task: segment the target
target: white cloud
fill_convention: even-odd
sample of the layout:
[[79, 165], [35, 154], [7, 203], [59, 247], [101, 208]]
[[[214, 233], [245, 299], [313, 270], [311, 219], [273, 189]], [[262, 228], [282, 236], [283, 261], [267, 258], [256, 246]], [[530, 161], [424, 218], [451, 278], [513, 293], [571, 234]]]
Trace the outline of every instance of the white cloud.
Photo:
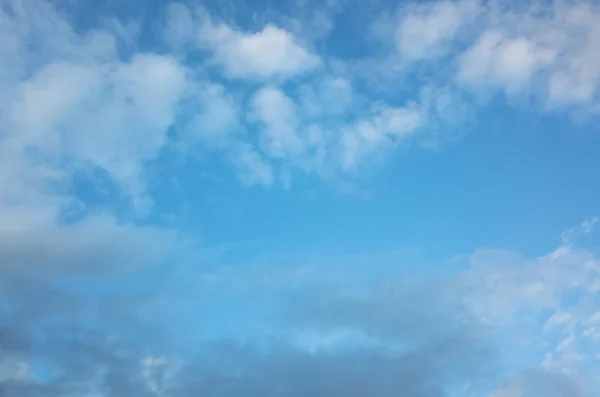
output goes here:
[[550, 317], [546, 323], [546, 329], [558, 328], [562, 328], [573, 329], [577, 322], [577, 321], [571, 313], [562, 311], [557, 311]]
[[372, 116], [358, 120], [341, 131], [341, 150], [340, 157], [341, 167], [346, 170], [355, 169], [367, 155], [376, 153], [381, 150], [386, 151], [412, 134], [425, 123], [423, 112], [416, 104], [409, 104], [404, 107], [395, 108], [384, 105], [374, 107]]
[[169, 394], [168, 389], [170, 386], [169, 382], [170, 382], [179, 368], [166, 357], [147, 356], [141, 359], [140, 367], [140, 371], [146, 387], [154, 396], [161, 397], [165, 396]]
[[73, 62], [60, 62], [52, 63], [42, 69], [30, 79], [20, 84], [18, 95], [8, 114], [8, 120], [4, 127], [12, 133], [3, 144], [23, 153], [33, 149], [52, 164], [66, 160], [77, 166], [88, 166], [99, 167], [108, 172], [134, 202], [140, 205], [146, 201], [143, 170], [144, 162], [155, 158], [167, 142], [167, 130], [174, 122], [176, 106], [184, 91], [186, 79], [184, 69], [170, 57], [148, 54], [135, 55], [130, 62], [86, 65]]
[[589, 234], [593, 232], [596, 224], [597, 224], [598, 220], [597, 216], [592, 218], [588, 219], [587, 219], [581, 224], [581, 228], [582, 234]]
[[474, 44], [463, 53], [457, 53], [459, 60], [457, 76], [460, 83], [474, 90], [482, 88], [503, 91], [510, 96], [527, 95], [537, 99], [543, 108], [556, 111], [568, 107], [582, 107], [590, 111], [597, 102], [597, 93], [600, 82], [600, 49], [599, 45], [600, 29], [597, 25], [600, 10], [597, 5], [585, 2], [567, 3], [558, 2], [536, 7], [532, 6], [518, 12], [496, 5], [486, 12], [480, 35]]
[[513, 95], [519, 93], [523, 90], [528, 88], [535, 73], [551, 64], [557, 55], [557, 50], [525, 37], [511, 37], [506, 32], [495, 30], [484, 33], [473, 46], [465, 52], [460, 60], [458, 78], [461, 83], [473, 86], [487, 85], [504, 89], [508, 95]]
[[[550, 81], [553, 73], [564, 69], [568, 60], [566, 56], [583, 48], [580, 40], [569, 36], [570, 29], [583, 27], [583, 18], [569, 6], [547, 6], [545, 16], [532, 9], [521, 12], [469, 0], [456, 2], [444, 1], [401, 7], [395, 36], [397, 48], [406, 61], [430, 61], [438, 56], [453, 55], [457, 60], [447, 72], [457, 69], [455, 79], [448, 76], [438, 76], [417, 90], [420, 104], [408, 110], [385, 104], [369, 104], [368, 95], [357, 91], [351, 73], [344, 73], [344, 67], [334, 68], [339, 75], [326, 75], [295, 88], [285, 85], [285, 92], [274, 84], [284, 79], [314, 70], [322, 61], [301, 46], [298, 38], [272, 24], [267, 24], [254, 31], [243, 31], [230, 24], [218, 22], [202, 7], [190, 8], [179, 3], [170, 7], [166, 33], [168, 41], [176, 48], [195, 54], [194, 49], [204, 49], [212, 66], [216, 66], [225, 77], [259, 81], [266, 84], [248, 101], [249, 109], [235, 106], [244, 100], [231, 101], [227, 92], [221, 92], [215, 99], [207, 99], [193, 129], [220, 149], [242, 143], [255, 146], [266, 156], [261, 162], [276, 160], [268, 165], [272, 170], [287, 175], [282, 180], [291, 181], [293, 169], [324, 174], [357, 171], [367, 158], [379, 159], [392, 150], [398, 142], [427, 123], [417, 142], [424, 147], [438, 147], [449, 138], [461, 136], [460, 127], [471, 115], [463, 91], [502, 91], [512, 98], [520, 95], [540, 97], [544, 106], [551, 106]], [[248, 134], [229, 135], [232, 129], [246, 129], [245, 121], [259, 121], [258, 140], [249, 127]], [[403, 128], [388, 127], [386, 119], [402, 118]], [[238, 124], [234, 123], [238, 111], [252, 116]], [[265, 182], [269, 179], [263, 176], [256, 179]], [[213, 112], [211, 104], [220, 104]]]
[[[566, 376], [573, 387], [592, 386], [589, 382], [594, 380], [593, 376], [586, 379], [577, 376], [597, 369], [587, 367], [594, 354], [590, 354], [591, 343], [595, 343], [596, 328], [592, 321], [598, 296], [595, 287], [600, 279], [600, 265], [592, 252], [575, 248], [570, 243], [533, 260], [527, 260], [514, 253], [502, 251], [480, 251], [471, 258], [471, 267], [458, 276], [456, 281], [465, 303], [482, 322], [499, 334], [508, 352], [512, 348], [524, 348], [524, 354], [510, 353], [525, 359], [520, 363], [525, 367], [534, 366], [552, 375]], [[505, 387], [501, 387], [495, 395], [537, 396], [535, 389], [519, 389], [517, 381], [513, 379]], [[530, 378], [530, 374], [524, 373], [523, 377]], [[564, 396], [578, 395], [569, 393]], [[548, 317], [548, 311], [554, 312]]]
[[[578, 290], [587, 295], [594, 293], [593, 287], [600, 275], [594, 256], [589, 252], [562, 246], [548, 254], [531, 261], [525, 260], [514, 253], [499, 251], [479, 251], [472, 256], [472, 270], [460, 277], [460, 281], [477, 287], [472, 291], [476, 296], [471, 302], [473, 310], [486, 320], [492, 323], [505, 320], [507, 315], [511, 314], [515, 307], [526, 307], [541, 314], [543, 310], [560, 309], [564, 303], [566, 290]], [[566, 319], [565, 315], [557, 314], [550, 323]]]
[[239, 117], [240, 106], [235, 98], [228, 92], [224, 86], [208, 82], [204, 83], [198, 83], [194, 88], [196, 100], [192, 105], [192, 116], [190, 122], [185, 128], [186, 135], [185, 140], [189, 139], [193, 141], [201, 140], [206, 144], [215, 148], [221, 148], [227, 146], [241, 128]]
[[[293, 178], [293, 169], [325, 175], [359, 171], [360, 166], [384, 157], [401, 142], [423, 130], [416, 141], [423, 146], [436, 142], [438, 126], [448, 129], [465, 120], [462, 93], [453, 81], [429, 83], [415, 89], [418, 105], [403, 90], [406, 106], [370, 102], [368, 92], [343, 67], [327, 70], [318, 66], [331, 66], [302, 44], [304, 39], [270, 23], [248, 32], [216, 20], [205, 9], [177, 3], [169, 5], [164, 32], [173, 54], [144, 53], [132, 51], [122, 56], [123, 28], [77, 32], [49, 3], [13, 2], [14, 12], [0, 12], [2, 37], [0, 45], [11, 58], [0, 73], [2, 83], [0, 125], [2, 130], [0, 182], [9, 187], [2, 200], [20, 200], [33, 214], [59, 212], [75, 202], [68, 192], [72, 174], [91, 168], [103, 169], [142, 214], [153, 205], [147, 191], [146, 165], [160, 157], [163, 150], [174, 142], [191, 154], [196, 150], [215, 150], [235, 167], [244, 183], [270, 186], [277, 178], [288, 184]], [[504, 91], [511, 95], [530, 92], [547, 95], [546, 105], [557, 106], [557, 90], [550, 83], [563, 73], [588, 79], [585, 88], [595, 91], [595, 36], [598, 32], [592, 18], [599, 14], [596, 6], [553, 5], [546, 15], [508, 11], [471, 1], [442, 1], [402, 7], [395, 37], [400, 52], [408, 61], [425, 61], [448, 54], [458, 55], [458, 81], [472, 89], [486, 88]], [[214, 66], [225, 77], [251, 80], [249, 86], [240, 81], [215, 83], [206, 78], [205, 66]], [[277, 86], [277, 82], [313, 71], [319, 76], [298, 86]], [[169, 141], [168, 130], [176, 128], [181, 142]], [[263, 84], [248, 101], [246, 95], [258, 80]], [[39, 37], [46, 37], [35, 51], [27, 43]], [[248, 119], [240, 119], [239, 114], [252, 114]], [[461, 53], [470, 38], [473, 44]], [[442, 88], [430, 90], [431, 83]], [[560, 94], [570, 102], [570, 94]], [[572, 81], [567, 86], [577, 90]]]
[[474, 20], [480, 11], [478, 2], [469, 0], [455, 1], [442, 0], [435, 2], [430, 2], [402, 10], [401, 17], [395, 33], [396, 45], [401, 55], [409, 61], [422, 60], [445, 55], [451, 50], [455, 40], [463, 27]]
[[215, 37], [210, 37], [209, 40], [215, 51], [215, 62], [223, 67], [224, 72], [228, 77], [255, 79], [286, 78], [312, 70], [319, 65], [319, 58], [303, 48], [289, 32], [272, 25], [268, 25], [258, 32], [247, 34], [240, 33], [222, 26], [215, 33]]
[[[172, 56], [147, 53], [134, 54], [127, 60], [120, 60], [116, 42], [123, 34], [106, 30], [93, 30], [82, 33], [75, 32], [65, 18], [54, 10], [48, 2], [8, 1], [0, 14], [2, 22], [2, 37], [10, 42], [9, 58], [17, 63], [8, 63], [2, 69], [2, 102], [6, 104], [0, 112], [0, 128], [3, 132], [0, 143], [2, 170], [0, 178], [5, 185], [13, 187], [4, 191], [14, 200], [37, 200], [36, 196], [54, 194], [57, 189], [63, 194], [73, 173], [88, 167], [104, 169], [143, 214], [152, 202], [146, 195], [144, 163], [157, 157], [167, 142], [167, 130], [174, 123], [177, 106], [184, 93], [187, 80], [186, 70]], [[29, 44], [42, 36], [39, 47], [33, 47]]]
[[594, 340], [599, 340], [600, 342], [600, 331], [598, 328], [594, 327], [592, 327], [585, 329], [583, 332], [583, 336]]
[[164, 31], [165, 41], [176, 51], [180, 51], [184, 50], [196, 40], [197, 28], [197, 22], [195, 19], [203, 15], [198, 15], [202, 10], [198, 9], [190, 10], [185, 4], [178, 2], [169, 3], [166, 9], [165, 24]]
[[294, 101], [285, 94], [281, 89], [274, 87], [264, 87], [257, 91], [253, 96], [250, 102], [250, 117], [259, 121], [265, 126], [261, 130], [261, 146], [266, 154], [275, 158], [292, 158], [297, 156], [303, 149], [303, 143], [297, 135], [297, 130], [299, 126], [299, 122]]
[[[0, 271], [4, 274], [34, 274], [38, 275], [81, 274], [114, 270], [163, 257], [175, 239], [171, 232], [118, 222], [113, 215], [86, 216], [91, 210], [73, 194], [72, 177], [78, 173], [86, 174], [90, 169], [103, 169], [142, 213], [147, 209], [149, 199], [146, 194], [144, 163], [157, 157], [167, 141], [166, 132], [174, 121], [176, 106], [184, 92], [186, 77], [185, 69], [169, 56], [150, 54], [135, 54], [125, 61], [120, 61], [116, 47], [117, 35], [108, 30], [79, 33], [47, 2], [6, 1], [0, 11], [0, 41], [10, 60], [1, 67], [0, 150], [0, 235]], [[65, 221], [74, 213], [79, 221]]]
[[600, 10], [597, 5], [588, 3], [582, 3], [569, 6], [565, 5], [557, 8], [556, 24], [568, 35], [569, 39], [562, 48], [563, 52], [560, 63], [552, 71], [549, 87], [549, 102], [551, 106], [559, 106], [572, 104], [577, 105], [588, 104], [597, 100], [596, 96], [600, 79], [600, 28], [597, 22], [600, 15]]
[[597, 217], [593, 217], [583, 221], [578, 227], [574, 227], [567, 230], [562, 233], [561, 237], [565, 246], [571, 245], [575, 241], [582, 236], [588, 235], [594, 231], [595, 225], [597, 222]]
[[258, 80], [284, 79], [308, 72], [320, 66], [320, 58], [302, 46], [298, 39], [289, 32], [272, 24], [267, 24], [258, 31], [250, 32], [244, 32], [229, 26], [224, 23], [215, 23], [207, 12], [201, 8], [189, 9], [181, 4], [172, 4], [169, 8], [166, 33], [168, 41], [177, 47], [192, 44], [212, 51], [212, 63], [220, 67], [220, 71], [228, 78]]
[[355, 94], [351, 83], [347, 78], [328, 76], [315, 84], [307, 84], [301, 85], [298, 89], [298, 99], [303, 117], [310, 119], [319, 119], [325, 117], [342, 117], [352, 105], [355, 100]]
[[237, 143], [230, 152], [231, 160], [237, 170], [238, 176], [243, 184], [251, 186], [256, 185], [268, 186], [272, 185], [274, 178], [274, 172], [271, 166], [252, 145], [244, 143]]
[[590, 316], [587, 321], [590, 324], [596, 324], [600, 325], [600, 311], [597, 311]]
[[572, 349], [575, 343], [576, 339], [574, 334], [571, 334], [567, 336], [567, 337], [560, 341], [556, 348], [556, 352], [562, 353], [563, 352], [568, 351]]

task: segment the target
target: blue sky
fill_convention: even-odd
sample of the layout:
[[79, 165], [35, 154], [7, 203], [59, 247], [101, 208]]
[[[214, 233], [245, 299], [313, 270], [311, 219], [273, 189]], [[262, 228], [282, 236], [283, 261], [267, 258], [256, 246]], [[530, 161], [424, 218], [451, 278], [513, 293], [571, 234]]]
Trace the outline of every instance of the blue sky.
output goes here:
[[600, 190], [597, 186], [600, 140], [600, 4], [589, 0], [529, 2], [459, 0], [352, 2], [348, 0], [242, 1], [56, 1], [0, 0], [0, 357], [0, 396], [145, 397], [230, 396], [591, 397], [600, 393], [600, 264], [596, 226], [600, 210]]

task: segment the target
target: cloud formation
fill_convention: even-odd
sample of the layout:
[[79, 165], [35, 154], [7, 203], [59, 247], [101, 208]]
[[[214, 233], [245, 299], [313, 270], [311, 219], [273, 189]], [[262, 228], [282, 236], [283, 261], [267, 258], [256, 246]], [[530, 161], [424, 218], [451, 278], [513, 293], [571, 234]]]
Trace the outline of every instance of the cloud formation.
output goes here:
[[[114, 286], [111, 294], [127, 294], [116, 299], [101, 298], [72, 301], [73, 291], [55, 288], [46, 281], [18, 278], [2, 287], [2, 300], [14, 309], [11, 320], [0, 328], [0, 347], [4, 357], [0, 390], [6, 395], [40, 396], [103, 393], [107, 395], [189, 396], [199, 394], [222, 396], [234, 394], [299, 396], [308, 393], [321, 396], [354, 395], [396, 396], [399, 392], [413, 396], [448, 396], [458, 393], [494, 396], [536, 396], [542, 392], [558, 396], [591, 396], [597, 364], [590, 368], [588, 351], [600, 342], [585, 340], [588, 330], [598, 319], [592, 303], [598, 292], [593, 286], [600, 278], [596, 259], [588, 253], [566, 252], [560, 257], [553, 253], [539, 260], [520, 261], [500, 251], [483, 257], [478, 253], [467, 268], [455, 275], [438, 277], [382, 274], [369, 284], [348, 283], [349, 278], [362, 279], [369, 273], [368, 267], [350, 268], [343, 263], [323, 268], [283, 268], [279, 273], [270, 271], [268, 283], [264, 283], [256, 267], [248, 266], [245, 273], [228, 273], [225, 277], [171, 278], [169, 282], [183, 300], [179, 303], [171, 289], [165, 289], [152, 299], [135, 300], [133, 294]], [[258, 319], [260, 327], [245, 328], [243, 338], [199, 340], [191, 350], [189, 338], [197, 334], [194, 328], [164, 339], [165, 324], [172, 324], [191, 314], [208, 315], [200, 306], [180, 306], [201, 301], [207, 293], [215, 304], [235, 297], [246, 313], [253, 313], [249, 301], [268, 301], [269, 309]], [[534, 354], [523, 366], [504, 372], [519, 347]], [[574, 301], [571, 289], [573, 284], [582, 290]], [[586, 274], [590, 283], [579, 284], [580, 274]], [[553, 269], [563, 269], [560, 277], [553, 277]], [[508, 276], [523, 284], [501, 281]], [[42, 339], [33, 336], [40, 331], [45, 335]]]
[[[19, 12], [3, 12], [3, 42], [10, 62], [3, 69], [4, 129], [12, 131], [12, 156], [32, 145], [47, 158], [69, 160], [70, 165], [103, 168], [144, 213], [150, 206], [143, 166], [172, 146], [198, 145], [187, 151], [216, 150], [239, 171], [244, 182], [269, 185], [291, 169], [319, 176], [358, 171], [355, 165], [386, 156], [410, 135], [416, 143], [445, 140], [430, 132], [441, 124], [460, 128], [435, 106], [441, 92], [454, 92], [453, 97], [498, 93], [512, 100], [521, 97], [534, 99], [541, 109], [595, 113], [597, 84], [594, 41], [596, 6], [587, 3], [551, 5], [517, 9], [494, 3], [485, 5], [473, 1], [445, 2], [400, 6], [392, 23], [397, 61], [405, 65], [389, 76], [393, 78], [415, 62], [423, 66], [443, 60], [448, 66], [415, 77], [420, 87], [399, 92], [402, 102], [386, 103], [341, 61], [320, 56], [313, 45], [272, 22], [247, 31], [221, 20], [200, 6], [175, 3], [166, 5], [164, 18], [154, 22], [170, 50], [166, 53], [158, 48], [136, 50], [121, 30], [97, 29], [75, 32], [67, 19], [47, 3], [37, 9], [27, 2], [17, 5], [5, 2]], [[189, 132], [179, 138], [191, 138], [191, 143], [173, 142], [167, 132], [172, 128]], [[44, 48], [33, 51], [24, 43], [45, 35]], [[282, 100], [267, 104], [267, 92], [278, 92]], [[432, 90], [437, 93], [430, 99], [424, 93]], [[465, 118], [455, 113], [454, 122]]]
[[284, 79], [308, 72], [318, 67], [320, 63], [319, 57], [303, 47], [291, 33], [270, 23], [256, 32], [243, 32], [231, 27], [224, 23], [214, 23], [210, 15], [203, 9], [196, 6], [189, 7], [182, 3], [174, 3], [168, 6], [167, 15], [167, 27], [166, 36], [172, 45], [179, 47], [187, 45], [201, 49], [209, 49], [212, 53], [209, 63], [215, 65], [226, 77], [234, 79], [245, 79], [261, 81], [276, 79]]
[[[147, 38], [112, 14], [107, 24], [83, 26], [58, 3], [24, 0], [0, 0], [0, 268], [0, 397], [93, 396], [393, 396], [591, 397], [599, 389], [597, 352], [600, 345], [600, 264], [594, 252], [577, 248], [576, 238], [593, 233], [595, 217], [564, 233], [560, 247], [534, 259], [502, 250], [477, 250], [456, 274], [402, 278], [389, 269], [373, 282], [365, 282], [372, 264], [366, 263], [358, 270], [334, 264], [317, 268], [268, 267], [264, 274], [254, 267], [205, 269], [203, 262], [183, 277], [175, 250], [185, 245], [178, 230], [167, 228], [155, 206], [154, 188], [178, 173], [173, 158], [200, 168], [212, 160], [225, 165], [242, 185], [293, 189], [297, 179], [316, 177], [334, 183], [386, 163], [399, 147], [437, 148], [469, 127], [466, 121], [486, 103], [478, 97], [499, 97], [511, 104], [528, 103], [534, 111], [597, 117], [600, 76], [600, 9], [588, 2], [508, 6], [499, 2], [443, 1], [399, 6], [394, 12], [386, 43], [359, 59], [343, 59], [328, 52], [335, 17], [328, 5], [311, 17], [313, 31], [281, 16], [266, 23], [236, 23], [205, 7], [187, 3], [165, 3], [155, 18], [144, 22]], [[241, 321], [229, 326], [222, 313]], [[528, 352], [518, 363], [512, 352]], [[206, 328], [209, 336], [199, 337], [195, 331]]]

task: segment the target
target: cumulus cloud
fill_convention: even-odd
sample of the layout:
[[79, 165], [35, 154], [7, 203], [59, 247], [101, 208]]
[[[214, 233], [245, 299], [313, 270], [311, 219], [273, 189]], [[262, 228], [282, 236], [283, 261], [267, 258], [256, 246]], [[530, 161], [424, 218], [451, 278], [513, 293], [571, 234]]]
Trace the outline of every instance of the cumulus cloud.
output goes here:
[[274, 87], [264, 87], [255, 93], [250, 102], [250, 107], [251, 117], [256, 119], [261, 122], [264, 126], [262, 130], [261, 142], [265, 153], [274, 158], [282, 158], [295, 157], [302, 148], [302, 141], [296, 136], [299, 121], [296, 112], [294, 101], [285, 95], [283, 91]]
[[107, 171], [129, 196], [143, 204], [145, 190], [143, 176], [143, 163], [157, 157], [167, 140], [166, 132], [174, 120], [175, 106], [181, 95], [185, 84], [185, 72], [172, 58], [149, 54], [136, 56], [128, 63], [118, 63], [114, 65], [81, 65], [73, 62], [55, 63], [46, 66], [20, 87], [19, 94], [7, 117], [7, 123], [13, 138], [7, 144], [20, 151], [35, 150], [52, 161], [58, 161], [65, 157], [77, 166], [94, 166]]
[[319, 66], [320, 58], [302, 46], [297, 39], [289, 32], [272, 24], [268, 24], [255, 32], [244, 32], [231, 27], [223, 23], [215, 23], [206, 11], [198, 8], [191, 10], [183, 4], [176, 3], [169, 6], [169, 18], [167, 22], [167, 36], [176, 46], [186, 42], [201, 48], [206, 48], [212, 51], [212, 61], [226, 77], [236, 79], [246, 79], [262, 81], [272, 79], [284, 79], [305, 73]]
[[[174, 121], [176, 105], [181, 98], [186, 82], [186, 71], [173, 57], [147, 53], [136, 54], [128, 60], [121, 60], [118, 54], [115, 35], [108, 31], [93, 31], [83, 34], [76, 33], [61, 15], [57, 14], [46, 2], [41, 3], [39, 9], [28, 2], [6, 2], [1, 19], [9, 21], [3, 28], [3, 36], [12, 38], [11, 53], [7, 54], [8, 58], [22, 61], [27, 77], [6, 80], [3, 90], [8, 103], [1, 112], [3, 177], [5, 186], [16, 185], [11, 194], [32, 194], [31, 189], [50, 189], [44, 182], [63, 182], [66, 176], [85, 167], [93, 167], [105, 170], [120, 187], [125, 195], [131, 197], [141, 213], [148, 210], [150, 201], [146, 194], [144, 163], [157, 157], [167, 142], [167, 131]], [[36, 52], [28, 43], [43, 35], [43, 48]], [[9, 63], [3, 70], [15, 76], [21, 72]]]
[[598, 19], [598, 6], [590, 3], [581, 2], [572, 4], [556, 3], [534, 7], [521, 13], [509, 9], [503, 10], [499, 7], [486, 14], [487, 27], [464, 53], [459, 55], [458, 78], [460, 82], [478, 87], [489, 87], [502, 90], [511, 95], [526, 93], [538, 99], [544, 108], [557, 110], [566, 107], [589, 107], [597, 101], [598, 74], [593, 71], [598, 69], [597, 51], [594, 46], [597, 29], [592, 21]]
[[210, 44], [215, 50], [214, 62], [223, 67], [224, 74], [234, 78], [252, 78], [265, 79], [275, 77], [288, 77], [306, 72], [318, 66], [320, 60], [299, 45], [290, 33], [275, 26], [267, 25], [260, 32], [244, 35], [221, 26], [215, 29], [214, 33], [208, 33]]
[[[166, 51], [151, 48], [142, 52], [126, 45], [122, 30], [109, 28], [75, 31], [68, 20], [47, 3], [35, 8], [28, 2], [6, 2], [15, 10], [2, 13], [3, 44], [10, 60], [2, 70], [3, 129], [12, 131], [12, 138], [3, 145], [11, 163], [37, 170], [31, 179], [39, 179], [41, 166], [48, 170], [46, 180], [65, 181], [64, 167], [47, 167], [26, 157], [14, 158], [26, 146], [42, 152], [46, 163], [67, 162], [70, 167], [95, 166], [107, 172], [143, 215], [153, 206], [147, 191], [146, 163], [157, 160], [164, 151], [177, 146], [188, 155], [200, 150], [216, 150], [245, 183], [268, 185], [278, 179], [289, 181], [296, 170], [324, 175], [360, 171], [359, 164], [368, 164], [391, 153], [399, 141], [412, 134], [420, 145], [440, 147], [446, 136], [440, 129], [458, 129], [469, 106], [465, 92], [502, 92], [511, 97], [535, 97], [544, 109], [576, 108], [594, 110], [597, 81], [594, 43], [596, 6], [584, 3], [514, 8], [471, 1], [442, 1], [400, 7], [395, 20], [393, 40], [403, 63], [418, 62], [427, 72], [415, 75], [412, 69], [395, 69], [390, 61], [381, 64], [392, 69], [392, 77], [409, 70], [418, 86], [409, 88], [391, 84], [412, 110], [403, 110], [402, 103], [386, 103], [344, 67], [344, 61], [325, 57], [317, 52], [318, 47], [272, 21], [244, 29], [209, 12], [206, 8], [180, 3], [167, 4], [163, 21], [155, 21], [169, 46]], [[40, 48], [34, 51], [23, 43], [45, 36]], [[281, 91], [286, 99], [267, 102], [267, 92]], [[427, 69], [441, 57], [447, 60], [449, 67]], [[403, 127], [390, 126], [387, 119], [404, 122]], [[381, 77], [366, 66], [364, 72]], [[278, 113], [279, 121], [265, 115]], [[263, 167], [240, 166], [245, 162]], [[249, 176], [255, 168], [261, 175]], [[301, 77], [296, 87], [290, 82]], [[268, 178], [267, 168], [276, 176]], [[285, 109], [275, 107], [285, 102]], [[422, 97], [429, 90], [429, 98]]]
[[[448, 79], [448, 74], [454, 74], [454, 81], [450, 78], [449, 85], [457, 85], [463, 89], [478, 94], [501, 93], [514, 103], [516, 99], [526, 98], [533, 101], [541, 111], [576, 111], [580, 114], [595, 114], [598, 100], [597, 92], [599, 84], [597, 50], [595, 46], [598, 30], [593, 21], [598, 20], [599, 10], [596, 3], [581, 1], [569, 3], [557, 2], [516, 5], [508, 2], [450, 1], [443, 0], [416, 5], [409, 4], [400, 6], [397, 11], [398, 16], [389, 32], [399, 57], [391, 63], [387, 61], [386, 66], [394, 78], [401, 78], [405, 70], [414, 73], [414, 68], [406, 67], [418, 61], [419, 68], [428, 70], [423, 79]], [[397, 71], [392, 71], [394, 62], [402, 64]], [[439, 59], [444, 59], [444, 65], [437, 63]]]
[[474, 45], [463, 54], [460, 63], [458, 77], [462, 83], [478, 86], [485, 85], [497, 86], [505, 90], [508, 95], [518, 94], [522, 90], [528, 89], [534, 74], [552, 63], [557, 54], [556, 50], [534, 42], [522, 37], [508, 38], [502, 32], [490, 31], [483, 34]]
[[443, 0], [417, 5], [409, 5], [400, 9], [400, 19], [395, 34], [396, 46], [403, 57], [410, 61], [425, 60], [445, 55], [452, 50], [456, 39], [462, 29], [476, 18], [482, 7], [477, 1], [466, 0], [462, 1], [451, 1]]
[[240, 105], [238, 100], [226, 90], [225, 86], [211, 82], [197, 82], [193, 87], [194, 93], [191, 100], [187, 105], [193, 111], [185, 126], [182, 130], [183, 140], [188, 143], [199, 143], [213, 149], [221, 149], [229, 144], [235, 137], [240, 128], [239, 112]]

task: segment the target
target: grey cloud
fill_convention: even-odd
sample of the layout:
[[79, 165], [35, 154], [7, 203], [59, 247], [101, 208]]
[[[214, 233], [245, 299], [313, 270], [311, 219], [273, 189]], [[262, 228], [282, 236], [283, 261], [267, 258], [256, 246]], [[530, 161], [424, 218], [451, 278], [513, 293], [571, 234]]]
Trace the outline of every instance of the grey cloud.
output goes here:
[[5, 273], [19, 273], [50, 274], [54, 275], [65, 274], [105, 273], [117, 270], [124, 270], [163, 257], [174, 243], [175, 237], [171, 231], [154, 228], [144, 228], [131, 225], [119, 225], [109, 218], [92, 218], [82, 222], [66, 225], [51, 225], [34, 229], [14, 230], [4, 227], [0, 228], [0, 272]]
[[[108, 301], [103, 311], [95, 311], [92, 303], [82, 300], [83, 313], [95, 316], [94, 326], [80, 318], [65, 325], [39, 321], [51, 315], [45, 312], [25, 317], [23, 321], [8, 323], [18, 328], [6, 332], [2, 342], [26, 360], [39, 359], [56, 374], [49, 379], [35, 377], [0, 381], [0, 396], [44, 397], [49, 396], [80, 396], [99, 392], [108, 397], [166, 396], [175, 397], [207, 396], [216, 397], [236, 396], [327, 397], [343, 396], [347, 397], [370, 396], [449, 397], [448, 388], [467, 383], [483, 385], [491, 376], [489, 364], [494, 363], [487, 347], [478, 337], [476, 327], [448, 311], [453, 305], [445, 305], [437, 298], [430, 298], [430, 289], [410, 288], [390, 294], [370, 291], [358, 301], [343, 290], [315, 291], [308, 287], [295, 296], [288, 295], [278, 308], [289, 315], [281, 327], [296, 331], [313, 330], [320, 332], [350, 326], [381, 337], [384, 343], [377, 346], [348, 346], [311, 352], [283, 337], [267, 336], [262, 343], [217, 342], [204, 344], [199, 347], [183, 346], [169, 334], [156, 333], [154, 327], [162, 318], [148, 322], [138, 315], [144, 304], [127, 295], [132, 305], [123, 305], [121, 300]], [[25, 294], [12, 292], [12, 305], [36, 306]], [[61, 292], [48, 288], [38, 295], [49, 301], [54, 299], [59, 310]], [[144, 371], [144, 360], [153, 355], [164, 356], [164, 360], [156, 360], [150, 371]], [[331, 304], [323, 305], [322, 296], [327, 296]], [[277, 325], [278, 313], [268, 320]], [[22, 280], [23, 286], [33, 280]], [[81, 298], [72, 293], [72, 299]]]
[[223, 396], [245, 395], [250, 396], [276, 396], [297, 397], [310, 395], [318, 397], [341, 396], [398, 396], [431, 397], [446, 396], [445, 388], [451, 381], [451, 374], [439, 372], [432, 357], [418, 354], [395, 357], [384, 352], [367, 350], [336, 354], [308, 354], [303, 351], [285, 350], [262, 357], [256, 357], [243, 375], [229, 374], [212, 370], [187, 374], [192, 380], [184, 388], [174, 387], [175, 395], [187, 396], [200, 395]]
[[[244, 278], [249, 283], [248, 290], [211, 295], [216, 305], [230, 293], [241, 301], [251, 298], [261, 288], [261, 300], [274, 309], [263, 320], [281, 333], [274, 335], [267, 333], [243, 343], [220, 341], [191, 346], [173, 336], [177, 326], [167, 321], [153, 305], [154, 298], [168, 308], [173, 291], [191, 301], [199, 296], [187, 279], [178, 284], [164, 278], [159, 286], [154, 286], [151, 272], [139, 272], [139, 281], [149, 286], [149, 292], [138, 296], [125, 290], [98, 305], [52, 283], [50, 279], [14, 278], [12, 283], [0, 283], [3, 304], [20, 316], [0, 317], [0, 353], [21, 357], [26, 363], [34, 359], [45, 363], [56, 375], [50, 379], [35, 377], [0, 380], [0, 396], [79, 396], [102, 392], [105, 397], [167, 396], [172, 397], [211, 396], [288, 397], [315, 396], [319, 397], [358, 396], [448, 397], [459, 390], [474, 396], [513, 397], [588, 397], [576, 378], [537, 370], [521, 374], [490, 393], [501, 378], [504, 352], [499, 352], [493, 336], [463, 304], [461, 292], [448, 278], [386, 278], [384, 282], [352, 289], [348, 283], [330, 283], [310, 279], [286, 292], [284, 287], [267, 292], [256, 283], [253, 287], [251, 274]], [[379, 342], [372, 344], [326, 342], [316, 349], [308, 348], [289, 335], [307, 332], [319, 337], [340, 329], [352, 329]], [[68, 322], [58, 326], [53, 316], [67, 313]], [[202, 322], [203, 311], [186, 311], [182, 314], [196, 317]], [[81, 277], [81, 285], [86, 286], [87, 278]]]

